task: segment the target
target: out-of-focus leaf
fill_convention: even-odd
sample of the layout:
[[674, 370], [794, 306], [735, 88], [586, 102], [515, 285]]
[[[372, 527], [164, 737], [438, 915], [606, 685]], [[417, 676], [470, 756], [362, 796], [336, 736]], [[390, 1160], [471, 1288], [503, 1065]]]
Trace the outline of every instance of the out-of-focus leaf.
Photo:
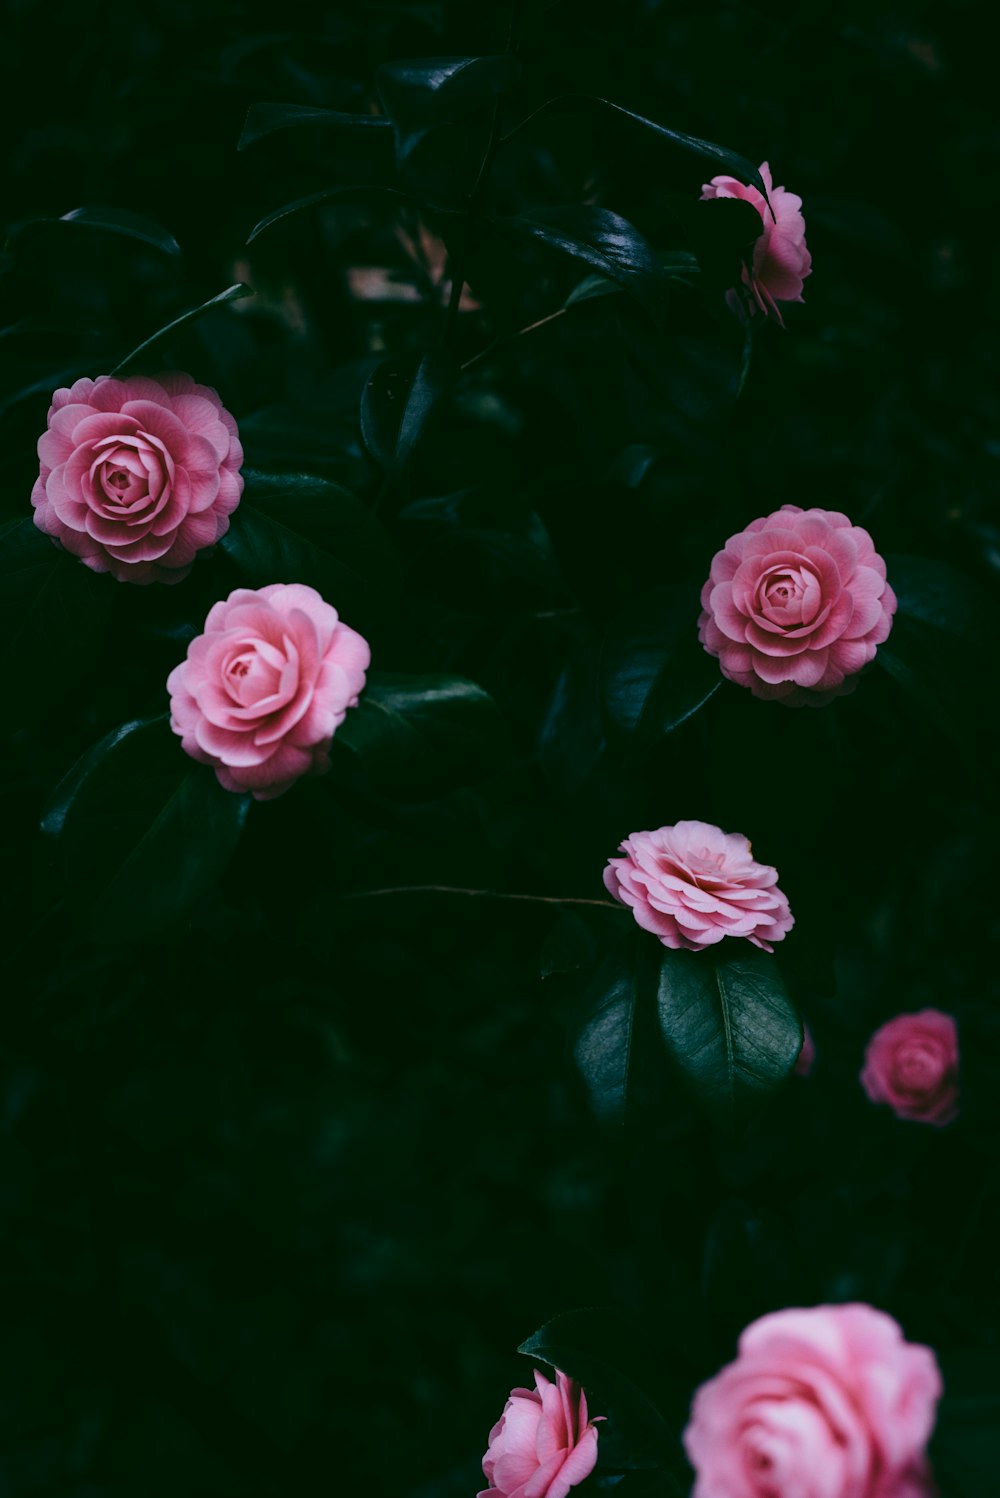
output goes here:
[[612, 623], [601, 646], [600, 693], [602, 711], [609, 730], [636, 737], [638, 742], [649, 743], [678, 727], [708, 701], [722, 683], [717, 662], [705, 652], [698, 640], [696, 629], [699, 610], [697, 589], [670, 585], [643, 596]]
[[592, 647], [581, 649], [569, 662], [560, 676], [542, 726], [538, 751], [540, 765], [549, 783], [561, 793], [573, 793], [583, 784], [605, 750], [606, 742], [599, 703], [597, 651]]
[[[774, 957], [751, 947], [748, 943], [728, 940], [720, 947], [698, 952], [661, 950], [658, 989], [659, 1028], [670, 1057], [689, 1083], [699, 1103], [722, 1129], [732, 1132], [741, 1125], [760, 1102], [790, 1075], [798, 1058], [803, 1038], [802, 1022], [787, 993]], [[727, 947], [747, 947], [733, 956]]]
[[520, 62], [511, 53], [492, 56], [402, 60], [381, 64], [376, 71], [376, 86], [395, 131], [398, 163], [403, 164], [426, 134], [437, 126], [461, 120], [511, 87], [520, 75]]
[[52, 682], [71, 682], [85, 673], [104, 635], [112, 609], [114, 586], [110, 579], [97, 576], [77, 559], [64, 553], [34, 525], [32, 518], [9, 521], [0, 526], [0, 616], [2, 623], [0, 666], [5, 684], [5, 717], [20, 718], [28, 702], [51, 713], [63, 698]]
[[[564, 305], [568, 307], [584, 301], [616, 293], [624, 289], [622, 285], [601, 275], [593, 274], [581, 281], [568, 296]], [[656, 257], [661, 269], [667, 277], [684, 278], [697, 274], [699, 270], [697, 258], [693, 253], [683, 250], [658, 252]]]
[[753, 245], [763, 231], [763, 221], [757, 208], [746, 200], [731, 198], [700, 199], [676, 197], [669, 199], [670, 210], [684, 234], [697, 261], [704, 286], [726, 289], [739, 284], [743, 263], [750, 259]]
[[503, 138], [504, 143], [536, 120], [590, 112], [606, 113], [629, 121], [663, 141], [694, 153], [713, 167], [716, 174], [728, 173], [755, 187], [766, 196], [766, 189], [759, 170], [748, 158], [712, 142], [666, 127], [626, 109], [603, 97], [581, 94], [566, 94], [548, 101], [510, 130]]
[[191, 762], [164, 718], [129, 723], [109, 734], [75, 765], [56, 790], [43, 815], [42, 830], [51, 841], [50, 898], [65, 897], [73, 920], [91, 941], [113, 943], [140, 940], [162, 930], [191, 911], [222, 875], [235, 849], [251, 798], [222, 790], [211, 768]]
[[363, 388], [360, 406], [360, 421], [362, 437], [369, 453], [382, 467], [392, 470], [403, 466], [409, 458], [434, 407], [458, 374], [458, 365], [448, 350], [438, 346], [414, 362], [393, 358], [387, 359], [375, 369]]
[[497, 764], [505, 739], [503, 723], [493, 699], [478, 685], [462, 677], [444, 674], [408, 675], [372, 672], [357, 708], [351, 709], [334, 737], [334, 746], [351, 751], [363, 765], [374, 784], [388, 795], [407, 797], [429, 796], [463, 782], [475, 780]]
[[551, 541], [543, 523], [535, 511], [499, 507], [491, 494], [478, 490], [464, 490], [450, 495], [413, 502], [400, 511], [400, 519], [420, 523], [422, 530], [485, 551], [522, 578], [541, 583], [554, 580], [555, 562]]
[[249, 586], [260, 587], [276, 581], [297, 581], [313, 586], [351, 623], [354, 610], [369, 610], [374, 596], [393, 582], [399, 572], [396, 557], [380, 522], [370, 509], [350, 491], [328, 480], [305, 474], [269, 474], [249, 470], [245, 475], [244, 496], [220, 545], [238, 566]]
[[157, 343], [176, 329], [200, 317], [213, 308], [230, 302], [254, 295], [254, 289], [243, 283], [237, 283], [222, 292], [184, 313], [164, 326], [144, 341], [128, 355], [111, 371], [112, 375], [119, 375]]
[[181, 255], [180, 246], [172, 234], [154, 221], [130, 210], [112, 207], [83, 206], [54, 219], [31, 220], [17, 226], [10, 236], [12, 240], [31, 229], [34, 224], [65, 223], [103, 231], [140, 241], [172, 256]]
[[491, 221], [498, 227], [521, 237], [527, 237], [594, 267], [599, 273], [627, 290], [655, 317], [661, 313], [668, 278], [650, 244], [627, 220], [609, 210], [585, 205], [570, 205], [562, 207], [542, 209], [512, 217], [496, 217]]
[[[246, 243], [250, 244], [263, 232], [286, 217], [321, 204], [340, 202], [351, 203], [386, 200], [395, 204], [411, 204], [416, 202], [412, 195], [398, 189], [377, 184], [355, 184], [351, 185], [337, 185], [311, 193], [284, 205], [268, 214], [255, 225], [247, 237]], [[444, 213], [448, 210], [435, 208], [435, 212]]]
[[888, 581], [896, 594], [899, 616], [918, 620], [947, 634], [988, 649], [996, 639], [1000, 622], [996, 606], [986, 591], [974, 580], [943, 561], [919, 556], [894, 554], [886, 557]]
[[262, 138], [283, 130], [307, 126], [350, 130], [391, 129], [391, 121], [384, 116], [343, 112], [303, 105], [276, 103], [257, 103], [250, 106], [237, 148], [240, 152]]

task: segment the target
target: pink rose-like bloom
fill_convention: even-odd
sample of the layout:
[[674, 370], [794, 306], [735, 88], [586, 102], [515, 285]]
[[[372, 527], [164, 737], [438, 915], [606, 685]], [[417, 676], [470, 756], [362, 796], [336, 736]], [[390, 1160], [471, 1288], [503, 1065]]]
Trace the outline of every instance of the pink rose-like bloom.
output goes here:
[[754, 861], [750, 843], [742, 834], [726, 834], [716, 826], [692, 819], [656, 830], [632, 833], [619, 846], [625, 857], [611, 859], [604, 871], [604, 883], [610, 894], [631, 908], [638, 924], [655, 935], [669, 948], [697, 951], [721, 941], [725, 936], [743, 937], [769, 953], [773, 942], [783, 939], [794, 923], [787, 900], [777, 886], [777, 870]]
[[712, 560], [709, 577], [702, 589], [698, 633], [705, 650], [719, 659], [723, 675], [762, 698], [779, 699], [790, 705], [819, 705], [851, 690], [856, 683], [848, 680], [874, 658], [877, 646], [887, 640], [898, 601], [886, 580], [886, 567], [866, 530], [851, 523], [843, 513], [785, 505], [730, 538]]
[[589, 1475], [597, 1462], [597, 1423], [589, 1422], [585, 1391], [557, 1369], [555, 1384], [535, 1370], [535, 1390], [513, 1389], [499, 1420], [490, 1432], [488, 1449], [482, 1464], [488, 1486], [476, 1498], [563, 1498]]
[[273, 584], [259, 590], [237, 589], [210, 609], [203, 633], [191, 642], [186, 659], [171, 672], [166, 685], [171, 695], [171, 726], [189, 755], [214, 767], [221, 786], [233, 792], [251, 791], [256, 800], [274, 799], [304, 774], [328, 770], [331, 738], [362, 691], [370, 658], [369, 646], [359, 634], [339, 621], [337, 611], [310, 586]]
[[781, 1310], [753, 1322], [740, 1336], [737, 1358], [697, 1391], [683, 1442], [698, 1478], [691, 1498], [926, 1498], [934, 1491], [925, 1453], [943, 1384], [932, 1350], [905, 1341], [896, 1320], [864, 1303]]
[[944, 1126], [958, 1115], [958, 1043], [956, 1022], [951, 1015], [929, 1008], [919, 1012], [896, 1016], [875, 1032], [868, 1044], [860, 1080], [871, 1102], [888, 1104], [899, 1118]]
[[754, 314], [757, 308], [766, 316], [769, 312], [784, 326], [777, 301], [802, 301], [803, 280], [811, 273], [811, 256], [805, 242], [805, 229], [801, 199], [781, 186], [773, 187], [768, 163], [764, 162], [759, 169], [766, 186], [770, 208], [758, 189], [725, 175], [717, 176], [702, 187], [701, 200], [721, 198], [741, 199], [750, 202], [761, 216], [762, 230], [754, 245], [751, 265], [743, 268], [742, 280], [749, 293], [742, 298], [734, 289], [728, 296], [729, 305], [742, 317]]
[[37, 526], [96, 572], [110, 572], [117, 580], [138, 583], [177, 582], [187, 574], [198, 551], [217, 542], [229, 527], [229, 516], [239, 503], [244, 483], [239, 470], [243, 459], [236, 423], [212, 388], [196, 384], [188, 374], [168, 373], [153, 379], [139, 376], [84, 378], [54, 393], [46, 431], [37, 443], [41, 469], [31, 495]]

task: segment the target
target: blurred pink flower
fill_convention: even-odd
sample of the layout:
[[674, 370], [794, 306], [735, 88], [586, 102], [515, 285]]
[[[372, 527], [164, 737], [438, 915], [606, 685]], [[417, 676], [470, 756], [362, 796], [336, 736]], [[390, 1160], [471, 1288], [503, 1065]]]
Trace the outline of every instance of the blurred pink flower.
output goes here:
[[597, 1423], [588, 1421], [586, 1393], [558, 1369], [554, 1384], [536, 1369], [534, 1375], [536, 1390], [513, 1389], [499, 1420], [490, 1433], [488, 1450], [481, 1465], [489, 1486], [480, 1492], [478, 1498], [501, 1494], [501, 1498], [562, 1498], [589, 1475], [597, 1462]]
[[958, 1040], [955, 1020], [948, 1014], [929, 1008], [915, 1013], [896, 1016], [875, 1032], [868, 1044], [860, 1080], [871, 1102], [888, 1104], [899, 1118], [942, 1126], [952, 1121], [958, 1114]]
[[195, 384], [190, 374], [168, 373], [153, 379], [141, 376], [84, 378], [54, 393], [46, 432], [38, 441], [40, 472], [31, 496], [37, 526], [96, 572], [110, 572], [119, 582], [177, 582], [187, 574], [198, 551], [215, 543], [225, 533], [242, 493], [242, 453], [236, 423], [212, 388]]
[[794, 1075], [805, 1078], [811, 1074], [815, 1062], [816, 1052], [814, 1040], [809, 1025], [803, 1025], [803, 1045], [798, 1059], [794, 1068]]
[[697, 1391], [683, 1442], [697, 1476], [692, 1498], [923, 1498], [935, 1492], [925, 1456], [943, 1383], [931, 1349], [904, 1341], [900, 1327], [891, 1317], [862, 1303], [782, 1310], [754, 1321], [740, 1336], [737, 1358]]
[[755, 242], [750, 267], [744, 266], [742, 280], [749, 294], [742, 297], [734, 290], [729, 293], [729, 303], [741, 317], [752, 316], [758, 308], [765, 315], [771, 314], [784, 326], [777, 301], [802, 301], [803, 280], [811, 273], [811, 256], [805, 242], [805, 230], [801, 199], [781, 186], [773, 186], [768, 162], [764, 162], [759, 169], [767, 190], [770, 207], [758, 189], [725, 175], [717, 176], [702, 187], [701, 199], [732, 198], [748, 201], [758, 210], [762, 221], [762, 232]]
[[876, 647], [888, 638], [897, 599], [886, 581], [886, 567], [867, 532], [839, 512], [786, 505], [731, 537], [712, 560], [709, 577], [702, 590], [698, 635], [707, 652], [719, 658], [723, 674], [758, 697], [779, 699], [790, 705], [821, 704], [852, 689], [850, 678], [875, 657]]
[[631, 908], [638, 924], [655, 935], [669, 948], [697, 951], [719, 942], [726, 936], [741, 937], [770, 953], [773, 942], [783, 939], [794, 923], [786, 898], [777, 887], [777, 870], [753, 861], [750, 842], [740, 834], [726, 834], [714, 825], [689, 819], [657, 830], [632, 833], [619, 847], [626, 856], [610, 860], [603, 874], [608, 892]]
[[334, 733], [363, 688], [371, 654], [364, 638], [338, 620], [338, 614], [312, 587], [300, 584], [273, 584], [258, 590], [238, 589], [210, 609], [203, 633], [191, 642], [186, 659], [171, 672], [166, 685], [171, 695], [171, 725], [186, 752], [200, 762], [213, 765], [220, 784], [232, 792], [251, 791], [257, 800], [274, 799], [305, 773], [322, 773], [329, 768], [328, 750]]

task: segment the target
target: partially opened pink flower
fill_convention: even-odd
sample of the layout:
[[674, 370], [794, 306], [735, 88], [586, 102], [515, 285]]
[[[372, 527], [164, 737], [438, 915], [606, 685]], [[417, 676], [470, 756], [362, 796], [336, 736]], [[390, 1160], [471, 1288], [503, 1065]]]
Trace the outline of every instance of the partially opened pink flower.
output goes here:
[[953, 1016], [931, 1008], [914, 1013], [897, 1015], [875, 1032], [868, 1044], [860, 1080], [869, 1099], [874, 1103], [888, 1104], [900, 1119], [927, 1123], [940, 1127], [952, 1121], [958, 1115], [958, 1040], [956, 1023]]
[[488, 1485], [477, 1498], [561, 1498], [588, 1476], [597, 1462], [597, 1423], [588, 1421], [587, 1397], [581, 1388], [557, 1369], [555, 1384], [536, 1370], [534, 1390], [519, 1388], [512, 1390], [500, 1419], [490, 1432], [488, 1450], [481, 1463]]
[[931, 1349], [906, 1342], [896, 1321], [864, 1303], [781, 1310], [753, 1322], [740, 1336], [737, 1358], [697, 1391], [683, 1442], [697, 1478], [692, 1498], [929, 1498], [934, 1489], [925, 1454], [943, 1384]]
[[781, 940], [795, 924], [785, 897], [777, 887], [777, 870], [754, 861], [749, 841], [740, 834], [727, 834], [714, 825], [688, 819], [657, 830], [632, 833], [619, 845], [624, 857], [611, 859], [604, 872], [604, 884], [614, 897], [631, 908], [638, 924], [658, 937], [666, 947], [698, 951], [729, 936], [740, 937], [770, 953], [773, 942]]
[[302, 775], [327, 771], [332, 736], [363, 688], [371, 653], [365, 639], [338, 619], [337, 611], [310, 586], [273, 584], [259, 590], [237, 589], [210, 610], [203, 633], [191, 642], [186, 659], [171, 672], [166, 685], [171, 695], [171, 726], [189, 755], [213, 767], [221, 785], [232, 792], [250, 791], [257, 800], [274, 799]]
[[176, 582], [187, 574], [198, 551], [217, 542], [229, 527], [229, 517], [240, 501], [243, 485], [240, 469], [243, 457], [236, 423], [212, 388], [196, 384], [190, 375], [170, 372], [153, 379], [141, 376], [84, 378], [54, 393], [46, 432], [38, 441], [40, 472], [31, 496], [37, 526], [96, 572], [110, 572], [119, 582]]
[[886, 567], [868, 532], [839, 512], [785, 505], [730, 538], [712, 560], [709, 577], [702, 589], [698, 635], [707, 652], [719, 658], [723, 675], [762, 698], [780, 699], [788, 705], [819, 705], [852, 689], [852, 677], [874, 658], [877, 646], [887, 640], [898, 601], [886, 580]]
[[803, 280], [811, 273], [811, 256], [805, 242], [805, 229], [801, 199], [781, 186], [773, 186], [768, 162], [764, 162], [759, 169], [767, 190], [770, 207], [758, 189], [725, 175], [716, 176], [702, 188], [701, 199], [732, 198], [749, 201], [761, 215], [762, 231], [755, 243], [750, 267], [744, 266], [742, 279], [748, 293], [742, 297], [734, 290], [729, 296], [730, 305], [742, 316], [753, 315], [757, 309], [766, 315], [771, 314], [784, 325], [777, 303], [781, 301], [802, 301]]

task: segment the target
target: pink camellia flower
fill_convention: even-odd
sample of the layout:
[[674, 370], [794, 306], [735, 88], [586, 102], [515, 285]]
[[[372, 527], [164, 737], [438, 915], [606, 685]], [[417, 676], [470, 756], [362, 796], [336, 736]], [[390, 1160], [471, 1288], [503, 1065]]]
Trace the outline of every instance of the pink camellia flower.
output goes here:
[[156, 377], [84, 378], [54, 393], [46, 431], [37, 443], [41, 469], [31, 495], [37, 526], [96, 572], [110, 572], [119, 582], [178, 582], [189, 570], [197, 552], [221, 539], [242, 494], [242, 451], [235, 421], [212, 388], [196, 384], [188, 374], [168, 373]]
[[952, 1016], [929, 1007], [919, 1012], [896, 1016], [875, 1032], [868, 1044], [860, 1080], [871, 1102], [888, 1104], [899, 1118], [942, 1126], [952, 1121], [958, 1114], [958, 1043], [956, 1023]]
[[619, 845], [624, 857], [611, 859], [604, 871], [604, 882], [611, 895], [630, 907], [639, 925], [658, 936], [665, 947], [698, 951], [729, 936], [742, 937], [770, 953], [773, 942], [783, 939], [794, 923], [787, 900], [777, 886], [777, 870], [754, 861], [750, 843], [743, 835], [723, 833], [718, 827], [694, 819], [656, 830], [633, 833]]
[[705, 650], [719, 659], [723, 675], [762, 698], [779, 699], [790, 705], [819, 705], [851, 690], [856, 683], [848, 680], [874, 658], [877, 646], [888, 638], [897, 601], [886, 580], [886, 567], [866, 530], [852, 524], [843, 513], [785, 505], [730, 538], [712, 560], [709, 577], [702, 589], [698, 633]]
[[535, 1370], [535, 1390], [513, 1389], [499, 1420], [490, 1432], [488, 1449], [482, 1464], [488, 1486], [476, 1498], [562, 1498], [589, 1475], [597, 1462], [597, 1422], [588, 1421], [586, 1393], [558, 1369], [555, 1384]]
[[943, 1386], [935, 1357], [930, 1348], [906, 1342], [896, 1321], [865, 1303], [782, 1310], [754, 1321], [741, 1335], [736, 1359], [697, 1391], [683, 1442], [698, 1478], [691, 1498], [926, 1498], [934, 1491], [925, 1453]]
[[171, 672], [166, 685], [171, 695], [171, 726], [189, 755], [213, 766], [220, 784], [229, 791], [252, 792], [256, 800], [272, 800], [303, 775], [328, 770], [331, 738], [362, 691], [370, 658], [369, 646], [359, 634], [339, 621], [337, 612], [313, 588], [300, 584], [272, 584], [259, 590], [237, 589], [210, 609], [203, 633], [191, 642], [186, 659]]
[[805, 242], [805, 229], [801, 199], [780, 186], [773, 187], [768, 163], [764, 162], [759, 169], [767, 190], [770, 207], [758, 189], [725, 175], [716, 176], [702, 188], [701, 199], [734, 198], [750, 202], [761, 216], [762, 230], [754, 245], [751, 266], [744, 266], [742, 279], [748, 293], [742, 297], [734, 290], [727, 295], [730, 306], [742, 317], [752, 316], [758, 308], [766, 316], [769, 312], [784, 326], [777, 301], [802, 301], [803, 280], [811, 273], [811, 256]]

